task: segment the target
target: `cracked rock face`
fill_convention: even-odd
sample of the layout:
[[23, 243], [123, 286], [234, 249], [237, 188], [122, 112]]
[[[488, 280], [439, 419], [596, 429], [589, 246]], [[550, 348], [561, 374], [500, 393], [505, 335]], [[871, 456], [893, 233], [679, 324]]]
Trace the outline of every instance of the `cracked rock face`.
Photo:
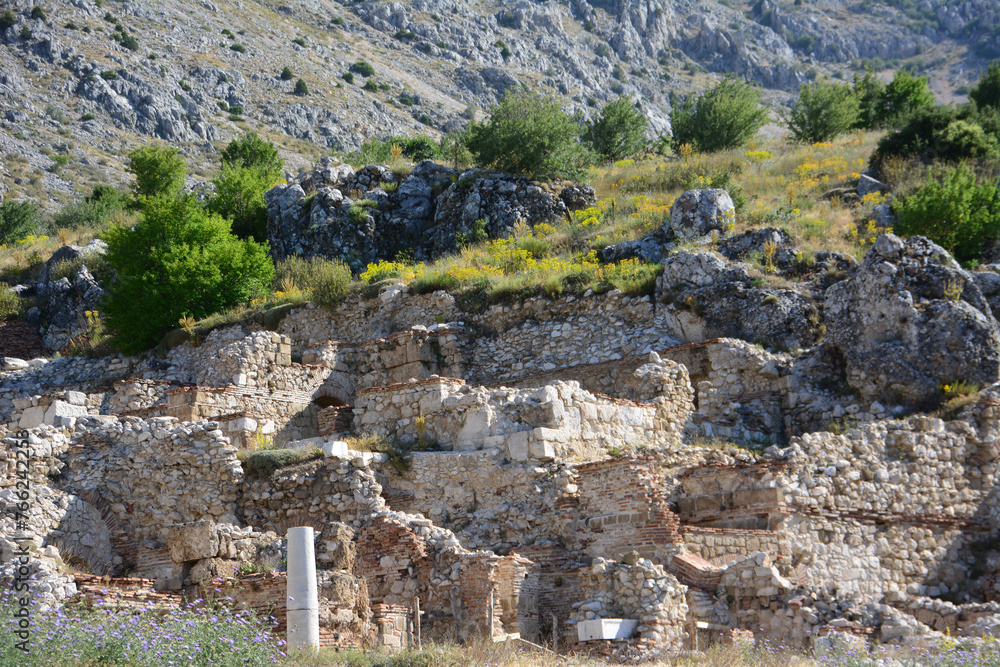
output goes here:
[[825, 310], [829, 343], [839, 348], [844, 355], [848, 382], [866, 398], [879, 397], [919, 401], [933, 397], [941, 385], [962, 381], [984, 385], [995, 382], [1000, 374], [1000, 328], [977, 282], [970, 273], [962, 269], [945, 250], [923, 237], [913, 237], [904, 241], [890, 233], [879, 238], [854, 276], [829, 288], [826, 293]]

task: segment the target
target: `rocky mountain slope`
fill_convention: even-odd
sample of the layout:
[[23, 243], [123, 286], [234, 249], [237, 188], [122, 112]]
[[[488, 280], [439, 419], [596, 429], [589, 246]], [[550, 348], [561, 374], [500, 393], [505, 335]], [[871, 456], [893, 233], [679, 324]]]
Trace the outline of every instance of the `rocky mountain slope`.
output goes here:
[[[762, 84], [775, 106], [787, 101], [803, 82], [822, 74], [845, 77], [864, 64], [887, 70], [906, 60], [931, 74], [938, 94], [948, 100], [976, 77], [985, 59], [1000, 53], [1000, 11], [991, 0], [866, 0], [858, 4], [834, 0], [800, 2], [721, 0], [492, 1], [418, 0], [411, 2], [307, 0], [297, 3], [190, 0], [118, 2], [74, 1], [7, 5], [0, 54], [0, 126], [0, 193], [9, 198], [32, 197], [50, 209], [80, 196], [96, 183], [122, 180], [123, 154], [142, 142], [157, 138], [182, 147], [200, 179], [210, 175], [220, 143], [249, 128], [279, 141], [292, 169], [333, 150], [352, 151], [369, 138], [454, 131], [491, 106], [509, 88], [525, 85], [563, 97], [568, 108], [586, 115], [623, 92], [639, 99], [655, 133], [668, 132], [671, 95], [700, 90], [721, 73], [732, 72]], [[373, 65], [374, 75], [343, 78], [359, 60]], [[292, 93], [300, 77], [310, 89], [306, 96]]]

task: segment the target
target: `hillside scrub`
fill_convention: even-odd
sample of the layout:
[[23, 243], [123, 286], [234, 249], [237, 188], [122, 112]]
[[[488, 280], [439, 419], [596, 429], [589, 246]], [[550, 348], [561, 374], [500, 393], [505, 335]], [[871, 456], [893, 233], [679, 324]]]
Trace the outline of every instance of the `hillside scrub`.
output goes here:
[[825, 82], [802, 85], [800, 92], [787, 117], [786, 122], [794, 138], [798, 141], [813, 143], [829, 141], [848, 131], [856, 123], [859, 113], [859, 99], [847, 84]]
[[105, 257], [117, 277], [104, 306], [107, 324], [119, 333], [115, 346], [125, 353], [135, 353], [153, 346], [166, 331], [176, 326], [180, 316], [189, 315], [196, 319], [264, 295], [273, 277], [274, 269], [264, 247], [250, 240], [240, 240], [232, 234], [230, 223], [217, 214], [206, 212], [191, 195], [173, 198], [155, 197], [147, 200], [139, 221], [133, 228], [122, 226], [113, 227], [104, 234], [108, 247]]
[[516, 174], [533, 176], [537, 178], [578, 177], [585, 166], [591, 162], [591, 155], [579, 140], [581, 128], [561, 107], [557, 100], [544, 97], [535, 92], [508, 90], [501, 102], [491, 110], [488, 120], [482, 123], [471, 123], [467, 131], [466, 144], [479, 166]]
[[128, 170], [135, 178], [133, 189], [137, 198], [156, 197], [170, 197], [178, 195], [183, 188], [187, 171], [186, 163], [180, 156], [177, 149], [157, 144], [153, 144], [136, 149], [129, 154]]
[[633, 103], [629, 97], [622, 96], [604, 106], [583, 137], [599, 155], [606, 160], [614, 161], [626, 158], [640, 151], [645, 145], [645, 134], [648, 124], [646, 117]]
[[671, 118], [673, 133], [673, 144], [675, 148], [685, 144], [691, 145], [705, 152], [744, 147], [768, 121], [769, 113], [762, 103], [759, 90], [728, 75], [714, 87], [699, 96], [690, 95], [681, 103], [675, 106]]
[[1000, 191], [997, 186], [995, 173], [986, 179], [980, 178], [967, 164], [949, 169], [940, 179], [929, 170], [925, 185], [913, 192], [898, 199], [892, 207], [898, 219], [894, 230], [903, 235], [924, 235], [944, 247], [959, 261], [967, 264], [980, 258], [984, 246], [1000, 238]]

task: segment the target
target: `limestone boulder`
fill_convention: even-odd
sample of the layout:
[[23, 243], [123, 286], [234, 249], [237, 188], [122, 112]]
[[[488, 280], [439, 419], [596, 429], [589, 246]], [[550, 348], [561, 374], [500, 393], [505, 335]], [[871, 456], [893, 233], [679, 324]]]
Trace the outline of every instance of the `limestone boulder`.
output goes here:
[[721, 234], [726, 232], [735, 221], [735, 208], [729, 193], [722, 189], [697, 189], [686, 191], [676, 200], [671, 208], [669, 225], [675, 237], [682, 239], [695, 239], [715, 231]]
[[866, 398], [919, 401], [935, 396], [939, 386], [961, 380], [986, 386], [1000, 378], [1000, 327], [975, 277], [960, 267], [944, 249], [921, 236], [905, 240], [888, 233], [878, 239], [853, 277], [831, 286], [825, 293], [825, 313], [828, 342], [840, 350], [845, 360], [847, 381]]
[[199, 521], [190, 523], [176, 524], [169, 527], [167, 543], [171, 558], [175, 563], [216, 558], [219, 552], [219, 538], [217, 525], [209, 521]]
[[791, 237], [784, 231], [776, 227], [766, 227], [761, 229], [751, 230], [720, 240], [718, 247], [718, 251], [727, 258], [734, 261], [753, 260], [765, 265], [767, 261], [769, 248], [773, 251], [770, 257], [771, 264], [778, 270], [784, 270], [788, 268], [794, 263], [799, 252], [794, 246]]

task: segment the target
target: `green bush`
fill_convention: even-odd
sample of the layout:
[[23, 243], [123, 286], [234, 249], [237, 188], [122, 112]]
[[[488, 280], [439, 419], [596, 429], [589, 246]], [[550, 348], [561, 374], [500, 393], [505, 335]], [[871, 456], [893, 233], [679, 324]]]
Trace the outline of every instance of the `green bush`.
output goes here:
[[105, 80], [110, 81], [117, 80], [118, 76], [116, 72], [109, 70], [105, 70], [100, 73], [101, 78]]
[[1000, 110], [1000, 62], [994, 62], [989, 65], [987, 70], [980, 79], [976, 86], [969, 93], [969, 97], [971, 101], [976, 103], [979, 108], [989, 108]]
[[231, 221], [233, 234], [242, 239], [251, 238], [259, 242], [265, 241], [267, 237], [266, 229], [268, 220], [265, 193], [275, 184], [275, 179], [265, 168], [233, 166], [224, 163], [221, 174], [212, 181], [215, 186], [215, 192], [208, 205], [209, 210]]
[[31, 18], [37, 20], [46, 21], [46, 15], [42, 7], [38, 6], [33, 6], [30, 15]]
[[262, 169], [270, 177], [274, 179], [280, 178], [284, 164], [275, 145], [252, 132], [247, 132], [239, 138], [232, 141], [221, 151], [221, 161], [223, 166]]
[[72, 281], [82, 267], [86, 266], [88, 270], [101, 285], [109, 285], [114, 275], [114, 271], [103, 255], [96, 253], [91, 253], [87, 255], [60, 262], [52, 266], [49, 273], [49, 280], [55, 281], [65, 277]]
[[293, 91], [295, 95], [304, 96], [309, 95], [309, 89], [307, 84], [303, 79], [299, 78], [296, 83]]
[[942, 105], [921, 107], [907, 117], [900, 127], [883, 137], [879, 142], [870, 160], [870, 168], [881, 176], [886, 159], [915, 157], [927, 162], [937, 160], [956, 162], [967, 158], [986, 159], [1000, 158], [1000, 112], [991, 108], [977, 109], [974, 104], [956, 108]]
[[237, 43], [230, 46], [230, 50], [243, 54], [247, 53], [246, 52], [246, 47], [241, 44]]
[[342, 77], [344, 81], [345, 81], [350, 84], [354, 84], [354, 75], [352, 72], [348, 71], [348, 72], [344, 73]]
[[351, 66], [350, 70], [353, 72], [365, 77], [372, 77], [375, 73], [375, 68], [369, 63], [365, 61], [358, 61]]
[[392, 160], [392, 145], [398, 145], [402, 151], [402, 155], [415, 161], [434, 159], [440, 156], [439, 146], [429, 137], [423, 135], [414, 137], [390, 137], [383, 140], [373, 139], [366, 142], [354, 153], [349, 156], [351, 163], [362, 166], [372, 164], [389, 164]]
[[84, 228], [89, 229], [100, 229], [114, 211], [124, 209], [129, 203], [128, 197], [111, 186], [100, 185], [95, 187], [91, 195], [87, 197], [81, 202], [65, 206], [53, 216], [52, 228], [64, 228], [72, 230]]
[[341, 301], [347, 296], [351, 279], [351, 269], [344, 262], [316, 257], [305, 259], [293, 256], [278, 263], [275, 275], [275, 288], [281, 288], [283, 283], [290, 281], [316, 304], [327, 306], [332, 306]]
[[984, 243], [1000, 238], [1000, 196], [995, 177], [983, 181], [967, 166], [961, 165], [951, 169], [939, 180], [929, 174], [926, 184], [911, 194], [898, 198], [892, 207], [897, 218], [894, 230], [903, 235], [924, 235], [944, 247], [960, 262], [967, 263], [980, 258]]
[[0, 31], [5, 31], [12, 26], [16, 25], [17, 21], [16, 16], [9, 10], [5, 10], [0, 16]]
[[27, 25], [23, 25], [19, 35], [20, 39], [25, 41], [31, 39], [33, 34], [29, 26]]
[[21, 318], [26, 310], [26, 301], [20, 297], [10, 289], [4, 286], [0, 286], [0, 320], [4, 321]]
[[644, 114], [634, 106], [630, 98], [623, 96], [605, 105], [584, 136], [594, 150], [604, 158], [613, 161], [625, 158], [641, 150], [645, 144], [645, 133], [648, 123]]
[[136, 353], [155, 345], [166, 331], [175, 328], [180, 317], [186, 314], [198, 319], [265, 294], [275, 273], [265, 247], [249, 240], [240, 240], [232, 234], [230, 223], [218, 215], [206, 212], [192, 196], [147, 198], [138, 224], [131, 228], [127, 226], [112, 227], [104, 236], [109, 248], [105, 256], [118, 278], [104, 303], [107, 324], [119, 333], [115, 345], [125, 353]]
[[879, 106], [876, 113], [876, 124], [885, 127], [898, 125], [905, 118], [919, 109], [934, 105], [935, 101], [934, 95], [929, 89], [929, 80], [925, 77], [915, 77], [905, 70], [899, 70], [890, 83], [886, 85], [879, 99]]
[[768, 111], [761, 103], [759, 90], [728, 76], [717, 85], [696, 99], [692, 94], [681, 104], [675, 107], [671, 116], [674, 147], [690, 144], [705, 152], [741, 147], [749, 141], [768, 120]]
[[801, 86], [799, 96], [793, 105], [786, 120], [788, 126], [795, 140], [810, 143], [825, 142], [833, 139], [852, 128], [857, 121], [859, 110], [859, 99], [848, 85], [825, 82], [818, 82]]
[[294, 76], [293, 72], [289, 66], [285, 66], [280, 74], [280, 79], [287, 81], [291, 80]]
[[370, 93], [378, 92], [378, 85], [371, 79], [369, 79], [362, 88]]
[[578, 140], [581, 128], [571, 117], [564, 112], [556, 99], [543, 97], [536, 92], [511, 89], [491, 112], [488, 120], [482, 123], [471, 123], [467, 131], [467, 146], [478, 165], [512, 173], [529, 175], [541, 178], [562, 177], [578, 177], [591, 159], [590, 153]]
[[134, 191], [138, 197], [153, 197], [157, 196], [172, 197], [180, 193], [184, 186], [186, 175], [186, 164], [177, 149], [161, 145], [146, 145], [129, 153], [129, 171], [135, 176]]
[[70, 21], [70, 22], [65, 23], [64, 28], [68, 30], [76, 30], [79, 28], [78, 27], [74, 22]]
[[301, 47], [305, 47], [306, 46], [306, 42], [304, 38], [299, 37], [292, 40], [293, 43]]
[[88, 112], [81, 115], [80, 120], [82, 122], [84, 122], [96, 119], [96, 115], [92, 113]]
[[40, 222], [39, 207], [31, 201], [14, 201], [8, 200], [0, 203], [0, 244], [9, 244], [37, 231]]
[[137, 39], [122, 28], [120, 33], [116, 33], [112, 34], [112, 39], [119, 43], [122, 47], [132, 51], [138, 50], [139, 46]]

